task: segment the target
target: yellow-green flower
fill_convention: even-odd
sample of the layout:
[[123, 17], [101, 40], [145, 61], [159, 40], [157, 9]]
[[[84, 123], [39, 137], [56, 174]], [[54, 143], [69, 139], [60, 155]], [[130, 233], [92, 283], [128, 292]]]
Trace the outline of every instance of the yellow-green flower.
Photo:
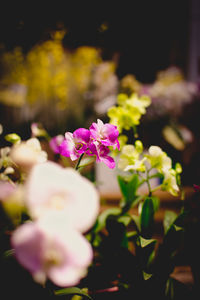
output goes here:
[[156, 168], [159, 172], [163, 174], [166, 171], [172, 168], [172, 162], [170, 157], [168, 157], [166, 153], [158, 146], [150, 146], [149, 150], [148, 151], [149, 155], [148, 153], [146, 156], [152, 168]]
[[176, 171], [173, 169], [169, 169], [171, 170], [167, 170], [164, 174], [164, 179], [162, 183], [162, 189], [169, 192], [170, 193], [174, 196], [177, 196], [179, 191], [179, 188], [177, 184], [176, 175]]
[[137, 80], [135, 76], [131, 74], [128, 74], [124, 76], [121, 80], [120, 84], [122, 91], [126, 91], [130, 92], [129, 91], [133, 93], [134, 92], [138, 93], [140, 91], [142, 84]]
[[123, 129], [128, 130], [129, 130], [136, 125], [140, 124], [139, 123], [140, 115], [138, 112], [139, 111], [127, 110], [126, 108], [122, 107], [118, 107], [112, 106], [108, 111], [108, 115], [110, 119], [110, 123], [117, 126], [118, 129], [120, 133], [121, 133]]
[[118, 106], [112, 106], [108, 111], [108, 115], [110, 119], [110, 123], [113, 124], [117, 126], [120, 133], [121, 133], [123, 129], [128, 130], [129, 130], [139, 124], [140, 119], [142, 115], [146, 113], [146, 109], [150, 104], [151, 103], [150, 98], [146, 96], [142, 96], [140, 97], [136, 94], [135, 93], [128, 97], [129, 96], [123, 93], [118, 94], [117, 102]]
[[149, 97], [145, 95], [144, 95], [140, 97], [136, 94], [135, 93], [131, 95], [126, 101], [126, 107], [130, 107], [130, 109], [132, 108], [137, 109], [140, 113], [141, 115], [146, 113], [146, 107], [148, 107], [149, 106], [151, 102]]
[[178, 175], [182, 172], [182, 168], [180, 164], [178, 162], [175, 166], [175, 169], [172, 168], [172, 161], [171, 159], [160, 147], [156, 146], [151, 146], [148, 151], [149, 154], [146, 155], [148, 162], [150, 163], [151, 167], [156, 169], [163, 175], [163, 179], [162, 184], [161, 186], [163, 190], [167, 191], [172, 194], [172, 195], [177, 196], [179, 191], [179, 185], [178, 187], [179, 181], [179, 177]]
[[140, 141], [136, 141], [135, 144], [136, 145], [125, 145], [122, 149], [122, 151], [119, 159], [118, 166], [119, 169], [124, 171], [128, 171], [132, 170], [136, 171], [145, 172], [146, 168], [145, 167], [144, 162], [146, 159], [146, 157], [144, 157], [141, 159], [140, 160], [140, 155], [143, 149], [142, 143]]

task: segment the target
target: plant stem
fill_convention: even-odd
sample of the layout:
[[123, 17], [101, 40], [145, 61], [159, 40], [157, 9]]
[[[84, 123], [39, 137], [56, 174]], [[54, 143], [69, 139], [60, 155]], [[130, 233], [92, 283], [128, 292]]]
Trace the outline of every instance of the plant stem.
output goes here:
[[152, 193], [161, 188], [163, 186], [161, 184], [159, 185], [150, 191], [152, 192]]
[[149, 180], [149, 171], [151, 170], [146, 170], [146, 181], [149, 191], [149, 197], [151, 197], [152, 193], [151, 186]]
[[78, 160], [78, 161], [75, 167], [75, 170], [78, 170], [79, 166], [80, 163], [84, 155], [84, 153], [82, 153]]

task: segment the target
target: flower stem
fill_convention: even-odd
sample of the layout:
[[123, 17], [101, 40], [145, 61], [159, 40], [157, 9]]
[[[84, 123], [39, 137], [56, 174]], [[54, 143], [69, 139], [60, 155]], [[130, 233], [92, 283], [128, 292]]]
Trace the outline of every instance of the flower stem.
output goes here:
[[160, 185], [159, 185], [150, 191], [152, 192], [152, 193], [156, 191], [157, 190], [161, 189], [162, 185], [161, 183]]
[[84, 153], [82, 153], [78, 160], [78, 161], [75, 167], [75, 170], [78, 170], [80, 163], [84, 155]]
[[150, 170], [146, 170], [146, 182], [148, 187], [149, 193], [149, 197], [151, 197], [152, 193], [151, 186], [149, 180], [149, 174]]

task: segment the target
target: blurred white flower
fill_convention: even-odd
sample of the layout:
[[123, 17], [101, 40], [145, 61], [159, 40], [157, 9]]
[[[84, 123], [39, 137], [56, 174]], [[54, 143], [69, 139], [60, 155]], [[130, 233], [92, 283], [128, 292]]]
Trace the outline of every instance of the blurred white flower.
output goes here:
[[108, 62], [103, 62], [97, 66], [96, 67], [94, 71], [93, 77], [92, 79], [94, 87], [94, 94], [93, 94], [95, 101], [104, 101], [104, 99], [110, 96], [117, 95], [118, 89], [118, 78], [115, 73], [115, 69], [116, 67], [114, 63], [110, 62], [106, 61]]
[[45, 162], [47, 159], [47, 154], [46, 152], [42, 150], [39, 140], [36, 138], [31, 138], [26, 141], [22, 141], [22, 142], [13, 146], [11, 150], [10, 155], [11, 159], [19, 166], [27, 170], [28, 168], [28, 170], [36, 164]]
[[74, 228], [82, 232], [86, 232], [94, 223], [99, 212], [99, 196], [93, 184], [87, 179], [79, 174], [78, 172], [71, 168], [64, 168], [53, 162], [47, 161], [46, 163], [35, 165], [32, 169], [26, 182], [27, 207], [30, 214], [34, 219], [38, 218], [53, 211]]

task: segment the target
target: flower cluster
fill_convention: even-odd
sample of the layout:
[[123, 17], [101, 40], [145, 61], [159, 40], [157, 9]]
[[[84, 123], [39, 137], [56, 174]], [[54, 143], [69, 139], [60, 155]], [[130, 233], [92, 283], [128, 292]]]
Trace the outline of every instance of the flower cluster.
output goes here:
[[39, 139], [34, 136], [25, 141], [22, 141], [20, 136], [14, 133], [6, 134], [5, 138], [7, 141], [13, 144], [12, 147], [7, 146], [0, 149], [0, 179], [4, 181], [9, 181], [14, 183], [16, 181], [21, 181], [24, 173], [28, 172], [35, 164], [40, 163], [47, 161], [47, 153], [42, 148]]
[[[45, 284], [46, 280], [51, 280], [55, 285], [63, 287], [72, 286], [79, 283], [82, 277], [86, 276], [87, 270], [93, 259], [93, 251], [92, 247], [84, 235], [95, 223], [99, 210], [99, 196], [93, 184], [87, 179], [71, 168], [65, 168], [54, 162], [48, 160], [46, 152], [42, 150], [39, 141], [35, 136], [26, 141], [21, 141], [18, 135], [12, 133], [6, 137], [13, 144], [1, 159], [4, 170], [0, 183], [0, 198], [2, 207], [9, 218], [11, 222], [11, 232], [10, 243], [16, 258], [22, 266], [30, 272], [34, 280], [41, 284]], [[13, 180], [4, 174], [8, 164], [13, 171], [12, 175], [17, 171], [24, 174], [23, 178], [16, 178]]]
[[85, 154], [88, 156], [96, 156], [96, 162], [103, 162], [110, 168], [115, 168], [115, 162], [113, 158], [109, 155], [110, 151], [109, 147], [119, 150], [119, 144], [118, 137], [119, 133], [116, 126], [108, 123], [104, 124], [99, 118], [96, 123], [92, 123], [89, 129], [82, 128], [76, 129], [73, 133], [69, 132], [66, 132], [64, 137], [60, 135], [55, 137], [50, 140], [50, 145], [54, 152], [70, 158], [73, 161], [79, 158]]
[[[24, 53], [23, 49], [19, 47], [14, 48], [12, 51], [8, 51], [2, 47], [1, 64], [2, 64], [0, 81], [1, 85], [0, 90], [0, 101], [6, 109], [8, 106], [13, 118], [13, 122], [17, 124], [25, 121], [34, 122], [39, 121], [50, 131], [55, 132], [55, 127], [57, 132], [62, 131], [67, 127], [74, 128], [75, 123], [79, 126], [88, 126], [92, 121], [97, 112], [96, 107], [106, 99], [116, 95], [118, 90], [118, 79], [115, 73], [116, 67], [116, 63], [113, 59], [105, 62], [102, 57], [100, 49], [90, 46], [82, 46], [78, 47], [72, 51], [62, 45], [67, 30], [63, 29], [50, 33], [51, 38], [36, 44], [28, 51]], [[7, 120], [2, 124], [7, 127]]]
[[119, 159], [118, 166], [120, 170], [132, 172], [135, 171], [144, 173], [146, 172], [148, 179], [152, 174], [152, 170], [157, 171], [157, 176], [162, 178], [162, 182], [160, 188], [163, 190], [167, 191], [173, 195], [177, 197], [179, 190], [179, 186], [180, 180], [179, 175], [182, 171], [181, 165], [177, 162], [174, 169], [172, 166], [172, 160], [160, 147], [156, 146], [150, 146], [146, 152], [143, 152], [143, 146], [141, 141], [136, 140], [135, 145], [127, 145], [123, 146]]
[[140, 119], [142, 115], [146, 114], [146, 108], [150, 105], [151, 101], [149, 97], [144, 95], [145, 96], [138, 96], [138, 94], [134, 93], [129, 96], [124, 93], [122, 93], [118, 95], [117, 100], [117, 105], [119, 106], [113, 106], [108, 109], [108, 116], [110, 119], [110, 123], [116, 125], [120, 133], [121, 133], [123, 129], [128, 130], [129, 130], [139, 124]]
[[[145, 96], [118, 94], [118, 106], [112, 107], [107, 111], [111, 123], [105, 123], [98, 118], [88, 129], [80, 127], [73, 132], [68, 132], [51, 137], [43, 127], [36, 123], [31, 126], [32, 134], [31, 138], [24, 142], [17, 134], [8, 134], [5, 139], [13, 145], [2, 150], [1, 165], [0, 198], [2, 207], [11, 220], [10, 235], [10, 245], [16, 259], [32, 276], [35, 281], [48, 288], [45, 284], [48, 280], [54, 285], [52, 289], [63, 295], [68, 294], [73, 295], [77, 293], [77, 288], [72, 289], [76, 285], [82, 289], [86, 286], [89, 296], [96, 286], [110, 287], [119, 290], [121, 286], [132, 291], [136, 287], [148, 294], [152, 290], [148, 287], [161, 285], [162, 293], [168, 293], [169, 277], [169, 264], [173, 270], [174, 264], [171, 260], [175, 252], [174, 235], [177, 240], [177, 245], [181, 248], [184, 216], [184, 212], [179, 217], [174, 213], [166, 213], [164, 220], [164, 234], [162, 248], [154, 238], [154, 218], [159, 206], [159, 198], [153, 193], [160, 189], [175, 196], [179, 195], [181, 182], [180, 177], [182, 170], [181, 165], [177, 163], [174, 167], [171, 159], [159, 146], [153, 145], [144, 150], [143, 143], [134, 135], [134, 144], [128, 143], [128, 137], [123, 134], [123, 130], [135, 130], [150, 103], [150, 99]], [[81, 174], [83, 166], [88, 166], [83, 163], [83, 156], [89, 163], [95, 159], [99, 162], [103, 162], [112, 170], [115, 166], [115, 161], [112, 155], [115, 151], [119, 154], [118, 167], [121, 172], [117, 177], [122, 196], [119, 207], [114, 207], [100, 211], [100, 197], [93, 183]], [[54, 154], [55, 161], [48, 160], [48, 155], [42, 148], [39, 137], [43, 137]], [[66, 157], [77, 162], [75, 168], [61, 166], [58, 157], [62, 159]], [[150, 184], [153, 178], [160, 181], [155, 188]], [[141, 192], [140, 187], [143, 183], [147, 185], [149, 190]], [[23, 175], [15, 178], [15, 171]], [[78, 287], [78, 295], [84, 295], [81, 291]], [[70, 287], [61, 290], [57, 287]], [[164, 246], [168, 251], [163, 251]]]

